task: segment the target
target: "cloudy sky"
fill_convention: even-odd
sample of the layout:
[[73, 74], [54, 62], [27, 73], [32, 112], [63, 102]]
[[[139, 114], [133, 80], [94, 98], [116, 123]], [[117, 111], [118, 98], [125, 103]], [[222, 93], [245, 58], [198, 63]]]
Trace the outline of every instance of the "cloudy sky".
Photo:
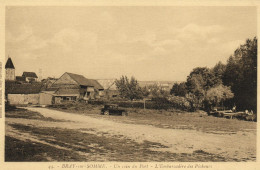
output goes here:
[[195, 67], [202, 66], [212, 67], [219, 61], [225, 62], [235, 49], [247, 39], [256, 36], [256, 7], [6, 7], [6, 61], [9, 54], [12, 59], [16, 68], [16, 75], [21, 75], [23, 71], [32, 71], [38, 73], [41, 67], [43, 77], [52, 76], [59, 77], [65, 72], [69, 72], [81, 74], [88, 78], [102, 79], [113, 78], [118, 78], [122, 75], [134, 76], [139, 80], [163, 80], [180, 81], [185, 80], [190, 71]]

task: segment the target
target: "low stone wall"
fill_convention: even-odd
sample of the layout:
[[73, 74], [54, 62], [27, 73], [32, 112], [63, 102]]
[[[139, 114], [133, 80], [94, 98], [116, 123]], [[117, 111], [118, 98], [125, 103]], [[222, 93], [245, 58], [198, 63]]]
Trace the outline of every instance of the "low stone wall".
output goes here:
[[8, 94], [8, 100], [9, 104], [14, 105], [20, 105], [35, 104], [39, 104], [39, 94]]

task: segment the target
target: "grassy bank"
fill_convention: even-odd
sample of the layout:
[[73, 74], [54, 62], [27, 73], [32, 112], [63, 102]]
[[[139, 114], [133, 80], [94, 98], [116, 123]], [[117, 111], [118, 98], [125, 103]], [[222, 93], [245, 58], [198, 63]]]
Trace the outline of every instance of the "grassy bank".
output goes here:
[[207, 115], [206, 112], [201, 111], [193, 112], [187, 112], [179, 110], [171, 109], [173, 110], [161, 110], [145, 109], [131, 108], [127, 108], [128, 112], [128, 117], [114, 116], [106, 116], [100, 115], [100, 111], [103, 105], [95, 105], [80, 103], [74, 103], [67, 105], [60, 105], [52, 106], [51, 109], [53, 109], [67, 112], [72, 113], [80, 114], [97, 117], [127, 123], [151, 125], [162, 128], [183, 129], [188, 129], [197, 130], [209, 133], [235, 133], [239, 131], [256, 130], [256, 122], [251, 122], [240, 120], [221, 118], [216, 117]]

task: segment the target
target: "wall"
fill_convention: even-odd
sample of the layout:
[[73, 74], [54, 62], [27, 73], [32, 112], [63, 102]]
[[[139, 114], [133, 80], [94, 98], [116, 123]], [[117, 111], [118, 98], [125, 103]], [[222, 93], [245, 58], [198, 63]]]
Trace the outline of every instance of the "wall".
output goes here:
[[99, 96], [102, 97], [104, 96], [104, 90], [99, 90]]
[[6, 70], [6, 74], [5, 79], [8, 80], [15, 80], [15, 69], [7, 68]]
[[18, 105], [22, 104], [20, 105], [29, 104], [39, 104], [39, 94], [8, 94], [8, 100], [10, 104], [14, 105]]
[[37, 78], [31, 77], [26, 77], [26, 81], [29, 82], [33, 80], [33, 81], [37, 81]]
[[87, 92], [94, 92], [94, 87], [87, 87]]
[[62, 97], [56, 97], [55, 95], [54, 100], [55, 105], [56, 104], [60, 104], [62, 100]]
[[118, 90], [105, 90], [104, 93], [104, 97], [109, 98], [107, 99], [118, 97], [120, 96], [120, 94]]
[[[53, 100], [54, 98], [53, 102], [54, 101], [55, 104], [59, 104], [68, 102], [72, 102], [77, 100], [78, 96], [54, 96]], [[64, 99], [65, 98], [67, 99]]]
[[44, 93], [40, 93], [39, 96], [39, 104], [44, 105], [51, 105], [53, 101], [53, 95], [52, 94]]
[[99, 91], [95, 91], [94, 94], [95, 94], [94, 97], [96, 99], [101, 99], [99, 98], [104, 97], [104, 90], [97, 90]]
[[95, 99], [95, 96], [94, 87], [87, 87], [87, 93], [85, 97], [86, 98], [87, 96], [87, 100], [91, 99]]

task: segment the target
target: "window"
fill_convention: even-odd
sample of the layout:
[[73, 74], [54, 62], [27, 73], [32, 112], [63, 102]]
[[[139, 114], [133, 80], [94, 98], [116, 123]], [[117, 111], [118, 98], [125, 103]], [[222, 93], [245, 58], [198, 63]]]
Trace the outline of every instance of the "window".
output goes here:
[[62, 97], [62, 100], [70, 100], [70, 98], [68, 97]]

